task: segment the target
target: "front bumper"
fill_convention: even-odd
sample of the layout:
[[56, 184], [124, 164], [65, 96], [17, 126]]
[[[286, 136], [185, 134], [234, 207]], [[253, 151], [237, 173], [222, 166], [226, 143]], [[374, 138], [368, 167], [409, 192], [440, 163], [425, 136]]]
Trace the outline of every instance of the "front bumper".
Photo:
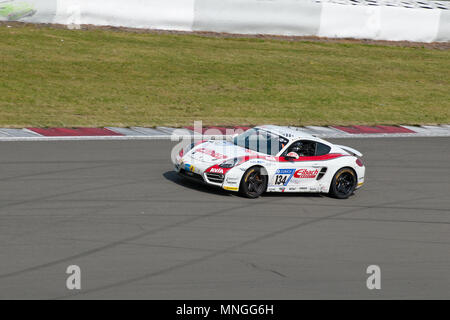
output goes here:
[[178, 169], [178, 171], [177, 168], [175, 169], [179, 175], [185, 178], [199, 182], [206, 183], [206, 181], [204, 180], [202, 175], [188, 171], [187, 171], [184, 169]]
[[239, 177], [233, 175], [232, 169], [226, 173], [208, 172], [209, 167], [205, 169], [197, 167], [193, 165], [181, 163], [179, 164], [175, 164], [175, 170], [179, 175], [192, 181], [199, 182], [218, 187], [231, 191], [239, 191]]

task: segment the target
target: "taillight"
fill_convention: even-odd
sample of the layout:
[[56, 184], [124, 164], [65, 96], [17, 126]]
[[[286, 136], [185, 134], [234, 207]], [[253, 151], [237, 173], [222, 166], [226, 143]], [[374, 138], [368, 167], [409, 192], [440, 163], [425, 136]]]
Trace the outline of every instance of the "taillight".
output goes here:
[[184, 149], [181, 149], [179, 153], [179, 157], [183, 157], [184, 153]]
[[363, 167], [364, 165], [361, 159], [358, 158], [356, 161], [356, 163], [359, 167]]

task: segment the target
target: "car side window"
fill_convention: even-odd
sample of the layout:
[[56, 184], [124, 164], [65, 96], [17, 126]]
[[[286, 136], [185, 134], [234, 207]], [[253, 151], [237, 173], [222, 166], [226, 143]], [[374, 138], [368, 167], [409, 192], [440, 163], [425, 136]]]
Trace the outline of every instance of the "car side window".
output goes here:
[[329, 153], [331, 149], [330, 147], [322, 143], [318, 142], [316, 144], [316, 151], [315, 155], [318, 156], [320, 156], [325, 155]]
[[289, 153], [293, 152], [297, 153], [299, 157], [303, 157], [305, 156], [307, 157], [314, 156], [316, 152], [316, 142], [307, 140], [301, 140], [295, 142], [284, 152], [284, 156], [285, 156]]

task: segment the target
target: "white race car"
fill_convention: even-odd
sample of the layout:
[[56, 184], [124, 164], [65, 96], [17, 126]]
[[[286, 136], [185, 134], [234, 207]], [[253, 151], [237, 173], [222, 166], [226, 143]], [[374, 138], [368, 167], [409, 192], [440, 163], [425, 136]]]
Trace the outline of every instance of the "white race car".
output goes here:
[[233, 137], [232, 141], [220, 140], [201, 141], [181, 150], [176, 158], [175, 169], [180, 175], [228, 190], [239, 192], [250, 198], [257, 198], [265, 192], [303, 192], [328, 193], [332, 196], [341, 199], [347, 198], [364, 183], [365, 167], [361, 159], [362, 154], [356, 150], [345, 146], [335, 145], [309, 134], [286, 127], [268, 125], [252, 128], [239, 135]]

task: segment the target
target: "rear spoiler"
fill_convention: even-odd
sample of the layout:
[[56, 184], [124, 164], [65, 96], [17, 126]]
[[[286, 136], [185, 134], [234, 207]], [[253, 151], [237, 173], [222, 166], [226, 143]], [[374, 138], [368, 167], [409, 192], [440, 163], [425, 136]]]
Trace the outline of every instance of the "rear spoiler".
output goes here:
[[363, 154], [356, 150], [347, 146], [338, 145], [334, 145], [356, 156], [361, 157], [363, 156]]

